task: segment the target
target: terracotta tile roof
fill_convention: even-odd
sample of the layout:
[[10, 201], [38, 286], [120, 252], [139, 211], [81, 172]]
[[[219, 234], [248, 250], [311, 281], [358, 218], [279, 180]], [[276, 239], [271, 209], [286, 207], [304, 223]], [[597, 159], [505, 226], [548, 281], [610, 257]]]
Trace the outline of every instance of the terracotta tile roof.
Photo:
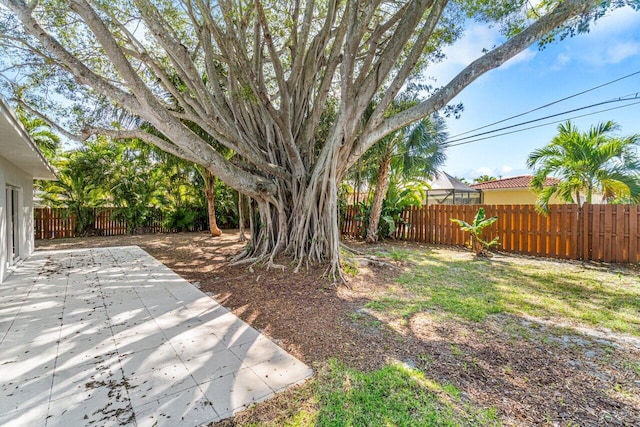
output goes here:
[[[522, 175], [524, 176], [519, 176], [495, 180], [471, 185], [472, 188], [483, 190], [505, 189], [524, 188], [529, 188], [533, 176], [529, 175]], [[557, 178], [551, 177], [547, 177], [544, 186], [550, 186], [556, 184], [561, 181]]]

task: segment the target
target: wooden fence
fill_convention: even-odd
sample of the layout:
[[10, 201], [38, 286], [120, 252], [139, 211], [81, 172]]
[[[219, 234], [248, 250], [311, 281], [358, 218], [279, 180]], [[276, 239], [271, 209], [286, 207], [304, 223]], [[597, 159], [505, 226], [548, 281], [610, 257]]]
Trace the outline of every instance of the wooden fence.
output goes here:
[[[438, 205], [415, 207], [405, 210], [402, 215], [403, 223], [399, 224], [394, 237], [401, 240], [450, 245], [464, 245], [470, 237], [449, 219], [456, 218], [471, 222], [479, 207], [484, 207], [488, 216], [498, 216], [499, 220], [487, 230], [485, 237], [492, 240], [496, 236], [500, 238], [499, 250], [538, 256], [623, 263], [640, 262], [640, 211], [637, 205], [596, 205], [586, 204], [581, 208], [576, 205], [551, 205], [548, 216], [538, 214], [532, 205]], [[359, 212], [355, 206], [347, 206], [341, 228], [343, 235], [363, 236], [363, 224], [359, 217]]]
[[[76, 217], [65, 208], [34, 208], [34, 223], [35, 239], [52, 239], [74, 237], [79, 237], [75, 230], [76, 222]], [[88, 215], [94, 218], [93, 225], [88, 231], [89, 235], [109, 236], [124, 235], [130, 233], [130, 228], [125, 220], [116, 216], [117, 208], [92, 208], [87, 210]], [[159, 233], [176, 232], [164, 226], [165, 218], [163, 212], [157, 209], [153, 209], [142, 227], [135, 232], [140, 233]], [[198, 221], [187, 231], [200, 231], [208, 228], [208, 222]]]

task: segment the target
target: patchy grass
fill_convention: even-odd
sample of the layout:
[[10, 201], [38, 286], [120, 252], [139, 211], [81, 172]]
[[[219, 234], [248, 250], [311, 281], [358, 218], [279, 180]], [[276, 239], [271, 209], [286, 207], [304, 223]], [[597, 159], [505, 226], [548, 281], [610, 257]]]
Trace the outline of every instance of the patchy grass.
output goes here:
[[440, 384], [426, 377], [420, 372], [398, 363], [391, 364], [372, 372], [364, 372], [348, 368], [334, 359], [323, 366], [314, 382], [310, 383], [300, 392], [312, 405], [307, 404], [297, 412], [287, 413], [283, 416], [266, 424], [249, 424], [253, 426], [283, 426], [298, 427], [314, 425], [318, 427], [359, 426], [492, 426], [500, 425], [496, 411], [492, 408], [485, 409], [474, 407], [460, 400], [460, 391], [450, 383]]
[[340, 251], [342, 262], [341, 266], [345, 274], [353, 277], [357, 275], [359, 271], [358, 262], [353, 253], [347, 251], [341, 248]]
[[375, 329], [382, 327], [382, 322], [374, 317], [363, 313], [356, 312], [349, 315], [352, 321], [364, 327]]
[[640, 380], [640, 362], [635, 362], [629, 361], [625, 363], [625, 367], [630, 371], [633, 372]]
[[394, 294], [380, 295], [367, 304], [368, 308], [407, 318], [418, 312], [430, 309], [470, 321], [482, 321], [489, 315], [499, 313], [523, 314], [593, 327], [607, 328], [614, 331], [640, 335], [640, 277], [630, 272], [621, 273], [604, 268], [552, 261], [499, 256], [492, 259], [476, 259], [472, 254], [448, 249], [395, 250], [388, 258], [395, 259], [401, 256], [410, 262], [410, 268], [397, 280], [403, 291], [400, 295]]

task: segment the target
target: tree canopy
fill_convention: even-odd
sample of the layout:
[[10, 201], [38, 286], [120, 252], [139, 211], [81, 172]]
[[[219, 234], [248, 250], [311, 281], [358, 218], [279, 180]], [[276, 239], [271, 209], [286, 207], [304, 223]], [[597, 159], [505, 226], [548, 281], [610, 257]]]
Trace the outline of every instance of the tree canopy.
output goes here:
[[[640, 7], [635, 1], [569, 0], [545, 0], [534, 6], [527, 0], [490, 1], [486, 0], [325, 1], [281, 0], [180, 0], [172, 1], [150, 0], [0, 0], [6, 9], [0, 9], [0, 45], [8, 90], [13, 91], [12, 101], [49, 122], [67, 137], [83, 140], [99, 134], [119, 138], [139, 138], [177, 156], [201, 165], [232, 187], [256, 201], [261, 227], [256, 227], [246, 254], [248, 261], [268, 257], [271, 266], [276, 255], [286, 250], [298, 262], [329, 260], [334, 273], [339, 265], [336, 190], [341, 177], [377, 140], [444, 108], [457, 94], [484, 73], [501, 65], [537, 41], [587, 30], [589, 21], [624, 3]], [[408, 80], [426, 78], [429, 65], [444, 59], [441, 49], [460, 37], [469, 18], [501, 26], [505, 40], [471, 63], [448, 83], [429, 89], [420, 103], [390, 115], [389, 108]], [[375, 97], [376, 108], [364, 120], [366, 111]], [[234, 154], [228, 157], [211, 140]]]

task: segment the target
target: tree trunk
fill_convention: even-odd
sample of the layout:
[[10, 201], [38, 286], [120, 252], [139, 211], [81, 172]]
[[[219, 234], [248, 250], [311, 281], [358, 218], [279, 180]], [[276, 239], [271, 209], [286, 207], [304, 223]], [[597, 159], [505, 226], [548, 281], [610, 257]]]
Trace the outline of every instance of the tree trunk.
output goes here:
[[354, 204], [355, 206], [359, 205], [360, 200], [361, 178], [362, 167], [360, 159], [359, 159], [357, 163], [357, 170], [356, 179]]
[[245, 197], [242, 193], [238, 193], [238, 214], [239, 236], [239, 241], [244, 242], [247, 240], [245, 234]]
[[377, 175], [375, 191], [371, 209], [369, 215], [369, 221], [366, 238], [366, 242], [373, 243], [378, 240], [378, 228], [381, 216], [383, 201], [388, 189], [389, 183], [389, 171], [391, 159], [391, 155], [386, 154], [381, 160]]
[[295, 261], [294, 273], [299, 271], [302, 266], [319, 263], [328, 264], [326, 275], [335, 280], [343, 280], [340, 264], [340, 238], [338, 224], [338, 205], [337, 190], [340, 177], [337, 171], [337, 150], [323, 150], [312, 172], [307, 176], [278, 181], [276, 194], [265, 199], [251, 198], [253, 205], [250, 209], [251, 237], [244, 251], [236, 257], [236, 264], [263, 261], [267, 268], [277, 268], [284, 269], [284, 266], [276, 263], [276, 258], [283, 253]]
[[471, 243], [472, 249], [477, 257], [488, 257], [490, 256], [489, 252], [485, 249], [483, 245], [480, 241], [476, 236], [472, 234], [471, 237]]
[[214, 174], [206, 169], [205, 192], [207, 203], [209, 223], [209, 231], [212, 236], [217, 237], [222, 234], [221, 230], [218, 228], [216, 219], [215, 210], [215, 186], [216, 178]]

